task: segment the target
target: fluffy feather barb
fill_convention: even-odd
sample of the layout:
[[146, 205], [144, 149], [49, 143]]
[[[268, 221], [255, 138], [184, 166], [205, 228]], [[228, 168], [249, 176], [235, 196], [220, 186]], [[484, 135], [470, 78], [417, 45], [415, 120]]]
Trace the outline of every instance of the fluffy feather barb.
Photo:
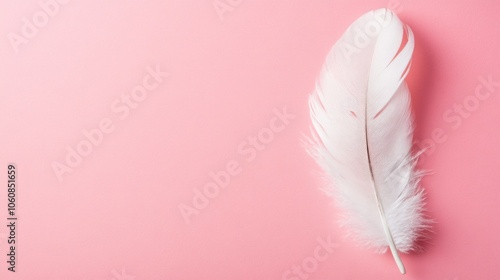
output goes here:
[[411, 155], [412, 135], [412, 120], [410, 111], [410, 94], [404, 79], [409, 72], [414, 45], [414, 38], [410, 28], [403, 24], [394, 13], [386, 9], [380, 9], [364, 15], [351, 25], [334, 46], [328, 55], [314, 93], [310, 97], [309, 102], [314, 135], [310, 152], [332, 182], [332, 186], [329, 190], [344, 214], [343, 224], [349, 227], [352, 234], [361, 244], [383, 253], [390, 248], [402, 273], [404, 268], [396, 251], [406, 253], [416, 249], [416, 241], [428, 226], [428, 221], [423, 214], [423, 193], [418, 186], [420, 175], [415, 169], [415, 157]]

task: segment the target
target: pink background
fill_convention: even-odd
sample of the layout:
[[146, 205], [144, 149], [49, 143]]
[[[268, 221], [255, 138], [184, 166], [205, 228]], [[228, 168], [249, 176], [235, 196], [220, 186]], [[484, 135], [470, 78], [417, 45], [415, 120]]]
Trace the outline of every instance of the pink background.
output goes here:
[[[0, 279], [102, 280], [213, 279], [402, 279], [390, 255], [379, 255], [359, 249], [342, 235], [336, 224], [336, 207], [321, 191], [316, 166], [301, 146], [302, 135], [309, 135], [308, 95], [312, 90], [326, 54], [348, 25], [363, 13], [381, 7], [392, 7], [415, 32], [416, 48], [409, 83], [413, 95], [417, 126], [415, 136], [421, 147], [430, 146], [419, 167], [433, 172], [422, 181], [426, 190], [429, 215], [436, 220], [435, 231], [421, 253], [402, 256], [408, 272], [404, 279], [499, 279], [500, 251], [500, 172], [499, 125], [500, 85], [478, 88], [488, 95], [481, 100], [474, 96], [482, 77], [500, 81], [498, 1], [319, 1], [255, 1], [219, 0], [230, 7], [219, 16], [212, 1], [66, 1], [44, 24], [39, 1], [4, 1], [0, 2], [0, 185], [7, 185], [7, 163], [16, 162], [18, 171], [17, 273], [7, 271], [6, 187], [0, 193]], [[52, 167], [53, 162], [65, 163], [66, 146], [74, 148], [86, 139], [81, 130], [93, 130], [107, 117], [115, 128], [75, 167], [59, 181]], [[193, 206], [194, 189], [202, 190], [212, 180], [209, 173], [224, 170], [227, 164], [237, 162], [239, 173], [196, 214], [191, 215], [187, 225], [178, 207], [182, 204]], [[123, 95], [128, 95], [156, 65], [170, 75], [123, 119], [110, 108]], [[285, 109], [295, 117], [271, 138], [253, 157], [237, 148], [249, 148], [249, 137], [268, 134], [275, 110]], [[40, 16], [38, 31], [15, 49], [8, 38], [14, 34], [21, 35], [25, 17], [32, 23], [34, 14]], [[330, 238], [334, 246], [314, 268], [310, 265], [320, 241]], [[294, 278], [287, 271], [305, 264], [310, 272]], [[464, 112], [455, 111], [465, 103]]]

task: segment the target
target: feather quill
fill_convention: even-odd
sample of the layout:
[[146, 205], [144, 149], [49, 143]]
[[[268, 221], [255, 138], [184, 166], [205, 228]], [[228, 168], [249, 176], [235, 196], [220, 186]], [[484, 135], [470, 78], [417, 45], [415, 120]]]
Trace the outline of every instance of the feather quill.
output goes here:
[[416, 242], [430, 225], [424, 214], [424, 194], [419, 185], [421, 173], [415, 170], [416, 158], [411, 152], [413, 133], [409, 91], [405, 79], [409, 71], [414, 47], [414, 39], [411, 29], [402, 23], [392, 10], [380, 9], [364, 14], [349, 27], [328, 54], [314, 92], [310, 95], [309, 102], [313, 136], [309, 148], [310, 153], [322, 168], [331, 183], [327, 190], [335, 199], [343, 214], [342, 224], [348, 227], [351, 235], [361, 244], [382, 253], [389, 248], [401, 273], [405, 275], [405, 269], [398, 252], [407, 253], [417, 249]]

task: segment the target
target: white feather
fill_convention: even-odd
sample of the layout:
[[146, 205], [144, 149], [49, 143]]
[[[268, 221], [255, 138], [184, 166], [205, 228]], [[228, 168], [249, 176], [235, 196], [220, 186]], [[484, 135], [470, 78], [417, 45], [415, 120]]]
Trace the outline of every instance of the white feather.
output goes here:
[[423, 213], [423, 192], [418, 185], [421, 174], [415, 170], [416, 157], [411, 155], [412, 137], [413, 131], [410, 104], [410, 94], [404, 79], [409, 72], [414, 45], [414, 38], [410, 28], [403, 24], [391, 10], [381, 9], [365, 14], [352, 24], [328, 54], [314, 93], [310, 97], [309, 102], [314, 136], [309, 150], [333, 184], [329, 191], [335, 198], [344, 215], [343, 224], [349, 227], [352, 234], [361, 244], [384, 253], [389, 247], [401, 271], [405, 272], [397, 251], [407, 253], [417, 248], [416, 242], [430, 225]]

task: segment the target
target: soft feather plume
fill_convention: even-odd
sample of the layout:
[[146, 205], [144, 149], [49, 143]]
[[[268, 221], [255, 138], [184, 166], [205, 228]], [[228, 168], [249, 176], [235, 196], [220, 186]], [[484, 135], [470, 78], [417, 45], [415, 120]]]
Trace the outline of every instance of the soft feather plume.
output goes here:
[[334, 197], [344, 216], [343, 223], [361, 244], [375, 249], [382, 253], [390, 249], [402, 274], [406, 272], [397, 251], [406, 253], [417, 249], [416, 242], [430, 225], [423, 213], [424, 195], [418, 185], [421, 174], [415, 170], [416, 158], [411, 153], [413, 131], [410, 104], [410, 94], [404, 79], [409, 72], [414, 45], [414, 39], [410, 28], [403, 24], [391, 10], [380, 9], [365, 14], [352, 24], [329, 52], [314, 93], [310, 96], [309, 103], [314, 135], [309, 150], [332, 183], [329, 192]]

